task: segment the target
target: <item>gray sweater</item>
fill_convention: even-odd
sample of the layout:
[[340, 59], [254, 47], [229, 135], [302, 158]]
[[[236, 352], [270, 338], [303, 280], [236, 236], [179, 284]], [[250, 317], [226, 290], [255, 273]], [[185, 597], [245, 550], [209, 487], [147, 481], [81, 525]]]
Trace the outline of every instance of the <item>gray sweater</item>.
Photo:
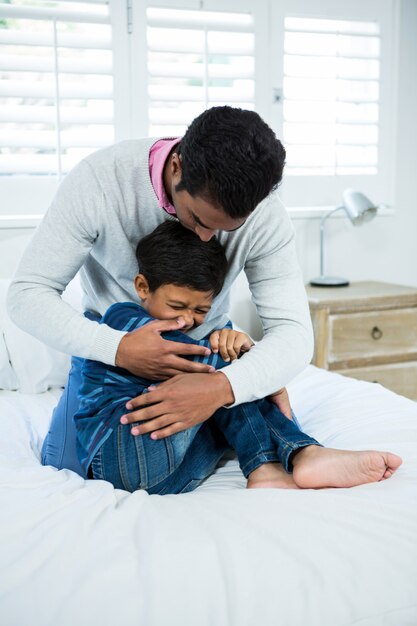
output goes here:
[[[97, 152], [85, 159], [63, 180], [50, 207], [28, 246], [9, 290], [8, 301], [9, 314], [18, 326], [58, 350], [113, 365], [118, 345], [125, 333], [88, 320], [61, 299], [61, 294], [76, 273], [80, 272], [84, 307], [102, 315], [114, 302], [138, 301], [133, 282], [138, 270], [134, 251], [138, 241], [169, 217], [160, 207], [151, 183], [148, 164], [149, 150], [155, 139], [142, 139], [122, 142]], [[242, 227], [234, 232], [219, 232], [218, 237], [225, 247], [230, 267], [223, 290], [215, 300], [204, 324], [190, 332], [190, 336], [198, 339], [226, 321], [229, 304], [230, 287], [241, 270], [245, 270], [253, 298], [264, 329], [264, 338], [239, 360], [224, 370], [233, 390], [237, 404], [261, 398], [283, 387], [310, 362], [313, 346], [312, 331], [306, 294], [296, 256], [293, 229], [288, 216], [276, 193], [272, 193], [253, 212]]]

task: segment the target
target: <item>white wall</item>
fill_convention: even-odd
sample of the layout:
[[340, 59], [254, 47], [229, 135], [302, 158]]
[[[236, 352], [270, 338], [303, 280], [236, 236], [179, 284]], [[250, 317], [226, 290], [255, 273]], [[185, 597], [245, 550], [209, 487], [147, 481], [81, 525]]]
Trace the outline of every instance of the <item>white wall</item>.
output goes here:
[[[347, 219], [330, 220], [326, 227], [326, 273], [345, 276], [351, 280], [379, 280], [417, 286], [417, 87], [417, 0], [401, 0], [400, 8], [399, 59], [398, 85], [392, 85], [398, 94], [397, 131], [396, 144], [393, 148], [397, 153], [395, 215], [380, 217], [361, 227], [353, 227]], [[300, 262], [306, 282], [319, 273], [319, 219], [294, 219], [297, 236], [297, 247]], [[13, 274], [21, 254], [29, 239], [32, 230], [0, 230], [0, 277], [7, 277]], [[232, 313], [237, 322], [255, 336], [259, 336], [260, 331], [253, 308], [248, 302], [250, 297], [243, 275], [235, 286], [232, 302]]]

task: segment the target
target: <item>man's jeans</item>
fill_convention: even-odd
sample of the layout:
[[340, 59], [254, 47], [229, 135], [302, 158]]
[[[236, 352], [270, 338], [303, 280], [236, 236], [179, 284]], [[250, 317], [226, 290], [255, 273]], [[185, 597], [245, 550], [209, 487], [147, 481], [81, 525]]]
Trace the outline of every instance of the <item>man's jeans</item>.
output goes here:
[[[217, 464], [226, 451], [232, 448], [236, 451], [242, 471], [246, 477], [255, 469], [266, 462], [280, 462], [288, 472], [292, 470], [290, 455], [298, 449], [318, 442], [300, 431], [298, 425], [284, 416], [273, 403], [265, 399], [243, 404], [229, 409], [220, 409], [208, 420], [191, 428], [166, 438], [154, 441], [149, 434], [136, 436], [131, 435], [132, 424], [118, 426], [101, 447], [93, 459], [91, 469], [94, 478], [110, 481], [116, 488], [132, 491], [143, 489], [153, 494], [183, 493], [193, 490], [213, 472]], [[77, 391], [80, 386], [82, 359], [73, 358], [68, 383], [54, 412], [50, 429], [42, 448], [42, 464], [70, 469], [87, 478], [76, 455], [76, 429], [73, 417], [78, 409]]]

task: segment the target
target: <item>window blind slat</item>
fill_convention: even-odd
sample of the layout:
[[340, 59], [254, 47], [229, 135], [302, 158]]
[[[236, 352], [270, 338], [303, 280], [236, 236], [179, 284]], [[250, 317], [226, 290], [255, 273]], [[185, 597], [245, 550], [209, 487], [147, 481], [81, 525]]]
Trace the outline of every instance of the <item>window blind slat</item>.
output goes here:
[[314, 33], [321, 32], [331, 32], [347, 34], [351, 36], [374, 35], [379, 34], [379, 25], [375, 22], [366, 22], [341, 20], [306, 18], [300, 18], [286, 17], [285, 24], [286, 31], [291, 32], [310, 32]]
[[110, 23], [110, 17], [107, 8], [102, 13], [94, 12], [68, 10], [61, 8], [35, 7], [11, 5], [0, 5], [0, 18], [8, 18], [34, 20], [51, 20], [56, 19], [60, 21], [70, 22], [85, 23], [106, 24]]
[[[37, 154], [16, 154], [12, 155], [6, 154], [0, 154], [0, 174], [8, 174], [12, 171], [15, 174], [25, 174], [29, 172], [32, 174], [55, 175], [57, 166], [57, 159], [56, 155]], [[62, 155], [61, 159], [62, 169], [63, 173], [67, 173], [83, 158], [96, 148], [91, 145], [89, 149], [81, 149], [72, 155]]]
[[[24, 30], [9, 30], [2, 28], [0, 31], [0, 44], [19, 45], [48, 47], [54, 45], [54, 40], [53, 33], [44, 32], [40, 33]], [[88, 35], [59, 33], [59, 47], [82, 49], [100, 49], [111, 50], [111, 37], [100, 37]]]
[[[0, 81], [0, 97], [15, 98], [25, 97], [23, 98], [53, 99], [55, 92], [54, 83], [51, 81], [33, 82], [25, 80], [14, 81], [10, 80], [6, 81]], [[60, 93], [61, 99], [70, 99], [85, 100], [98, 99], [102, 100], [111, 99], [113, 91], [111, 85], [105, 86], [101, 86], [72, 84], [67, 86], [63, 84], [60, 88]]]
[[[41, 72], [50, 73], [55, 71], [54, 58], [26, 55], [4, 55], [2, 59], [2, 70], [6, 71]], [[90, 61], [85, 59], [69, 59], [61, 58], [59, 61], [59, 73], [84, 74], [112, 74], [112, 69], [111, 59]]]
[[252, 37], [236, 38], [229, 37], [223, 38], [219, 37], [220, 33], [215, 33], [211, 32], [207, 33], [207, 41], [206, 43], [204, 31], [194, 31], [191, 36], [187, 32], [170, 29], [160, 30], [156, 31], [148, 30], [148, 34], [147, 43], [149, 52], [160, 53], [166, 52], [171, 53], [183, 53], [204, 54], [207, 45], [207, 50], [210, 54], [223, 55], [238, 55], [251, 56], [254, 52], [254, 41]]
[[[54, 149], [56, 145], [56, 141], [55, 132], [46, 130], [42, 131], [31, 131], [22, 130], [20, 131], [4, 131], [0, 133], [0, 142], [3, 147], [18, 147], [39, 148]], [[61, 134], [61, 146], [64, 148], [93, 147], [99, 147], [107, 145], [112, 142], [112, 130], [110, 126], [101, 125], [98, 130], [88, 128], [81, 131], [72, 131], [68, 132], [64, 131]], [[99, 125], [98, 121], [94, 126]]]
[[253, 18], [250, 14], [218, 12], [214, 12], [199, 10], [185, 10], [149, 8], [147, 12], [147, 23], [149, 27], [165, 28], [169, 29], [176, 28], [196, 30], [205, 28], [218, 31], [247, 32], [253, 32]]
[[[151, 86], [149, 88], [149, 94], [152, 100], [163, 102], [181, 102], [185, 100], [188, 102], [195, 102], [204, 100], [205, 91], [205, 87], [191, 87], [181, 88], [181, 92], [172, 93], [173, 90], [169, 90], [164, 86]], [[254, 86], [246, 88], [235, 88], [226, 87], [222, 88], [208, 87], [208, 97], [211, 102], [221, 102], [226, 101], [233, 102], [252, 101], [254, 96]]]
[[92, 5], [90, 4], [96, 5], [94, 4], [101, 5], [109, 5], [109, 0], [59, 0], [61, 4], [62, 3], [69, 3], [74, 4], [74, 1], [75, 2], [82, 5]]
[[[179, 64], [174, 62], [170, 63], [149, 62], [148, 67], [150, 77], [179, 78], [203, 78], [205, 74], [205, 69], [203, 65], [198, 63], [185, 63]], [[254, 71], [253, 63], [251, 63], [252, 59], [247, 63], [243, 63], [238, 65], [234, 64], [225, 65], [212, 63], [207, 64], [208, 78], [230, 78], [234, 79], [243, 78], [252, 78]]]
[[[0, 122], [17, 123], [48, 123], [54, 126], [56, 113], [54, 106], [12, 105], [0, 107]], [[109, 112], [101, 103], [96, 107], [70, 107], [60, 106], [60, 112], [61, 122], [67, 124], [112, 124], [112, 111]]]

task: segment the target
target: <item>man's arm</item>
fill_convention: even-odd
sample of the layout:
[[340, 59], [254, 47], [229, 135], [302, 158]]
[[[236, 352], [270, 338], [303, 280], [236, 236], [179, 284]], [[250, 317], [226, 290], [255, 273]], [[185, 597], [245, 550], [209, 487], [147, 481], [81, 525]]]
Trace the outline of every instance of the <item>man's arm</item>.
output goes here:
[[[63, 300], [61, 295], [67, 285], [82, 266], [98, 238], [104, 234], [107, 208], [104, 202], [104, 194], [91, 166], [87, 161], [83, 161], [66, 176], [59, 188], [52, 204], [28, 246], [24, 254], [8, 293], [8, 310], [13, 321], [21, 328], [59, 351], [113, 365], [118, 355], [118, 364], [135, 374], [162, 379], [182, 371], [199, 372], [209, 372], [209, 365], [190, 362], [178, 355], [206, 353], [202, 346], [174, 346], [160, 337], [160, 333], [173, 327], [168, 321], [138, 330], [136, 336], [87, 319]], [[103, 290], [103, 283], [98, 275], [98, 284]], [[141, 363], [140, 370], [136, 363]]]
[[[185, 374], [177, 375], [157, 386], [151, 385], [148, 389], [149, 393], [132, 398], [126, 405], [127, 410], [132, 411], [121, 416], [121, 424], [147, 421], [139, 425], [135, 424], [131, 432], [133, 436], [151, 433], [154, 440], [166, 437], [189, 428], [208, 419], [221, 406], [232, 403], [234, 399], [230, 385], [226, 377], [219, 370], [216, 375], [208, 374]], [[165, 336], [166, 340], [204, 347], [208, 347], [210, 343], [209, 337], [197, 341], [182, 333], [178, 328], [167, 332]], [[204, 361], [213, 369], [223, 368], [229, 365], [220, 354], [208, 350], [208, 354], [204, 357]], [[153, 318], [138, 318], [139, 323], [155, 324], [158, 320], [148, 321]], [[116, 313], [123, 308], [126, 312], [129, 307], [124, 305], [116, 306], [111, 309]], [[109, 321], [110, 325], [115, 325], [110, 316]], [[121, 327], [116, 320], [117, 327]], [[189, 397], [195, 400], [190, 402]]]
[[245, 266], [245, 270], [254, 302], [263, 325], [264, 337], [250, 351], [224, 371], [233, 389], [236, 404], [255, 400], [269, 395], [286, 386], [290, 380], [303, 370], [311, 360], [313, 349], [313, 334], [307, 298], [300, 269], [296, 255], [294, 231], [288, 215], [275, 193], [270, 195], [263, 206], [258, 207], [251, 228], [252, 238], [250, 251]]
[[[234, 403], [234, 396], [228, 379], [224, 376], [192, 376], [185, 377], [178, 376], [158, 387], [151, 385], [148, 389], [152, 395], [138, 396], [127, 403], [126, 408], [132, 412], [121, 417], [121, 424], [138, 422], [131, 431], [133, 436], [151, 433], [151, 438], [160, 439], [174, 434], [206, 420], [219, 408]], [[248, 351], [253, 346], [253, 342], [247, 335], [233, 330], [229, 324], [225, 328], [217, 330], [210, 334], [207, 341], [200, 340], [203, 344], [210, 342], [213, 352], [206, 360], [217, 368], [224, 368], [241, 350], [243, 345]], [[283, 388], [271, 396], [271, 400], [291, 421], [292, 413], [287, 391]], [[178, 341], [195, 341], [179, 332], [168, 333], [167, 338]], [[187, 402], [190, 393], [196, 398], [192, 404]], [[187, 391], [185, 398], [183, 391]], [[153, 406], [146, 406], [151, 402]]]
[[[261, 319], [265, 333], [264, 338], [239, 359], [220, 372], [206, 375], [199, 374], [176, 376], [158, 386], [152, 393], [153, 406], [146, 406], [151, 398], [139, 397], [128, 403], [127, 409], [133, 412], [124, 416], [125, 423], [151, 419], [144, 432], [162, 428], [160, 433], [153, 433], [154, 438], [168, 436], [207, 419], [220, 407], [248, 402], [274, 394], [281, 389], [310, 362], [313, 349], [313, 333], [306, 294], [295, 251], [294, 232], [286, 211], [274, 194], [265, 201], [266, 205], [258, 207], [254, 221], [250, 224], [253, 240], [245, 267], [254, 301]], [[286, 415], [290, 410], [289, 403], [286, 398], [278, 397], [274, 402]]]
[[102, 227], [103, 193], [89, 164], [83, 161], [67, 175], [61, 184], [50, 207], [24, 253], [8, 294], [8, 308], [10, 316], [19, 327], [60, 351], [86, 358], [92, 358], [109, 363], [109, 354], [114, 354], [120, 341], [124, 334], [89, 320], [61, 299], [61, 295], [65, 288], [86, 260]]

